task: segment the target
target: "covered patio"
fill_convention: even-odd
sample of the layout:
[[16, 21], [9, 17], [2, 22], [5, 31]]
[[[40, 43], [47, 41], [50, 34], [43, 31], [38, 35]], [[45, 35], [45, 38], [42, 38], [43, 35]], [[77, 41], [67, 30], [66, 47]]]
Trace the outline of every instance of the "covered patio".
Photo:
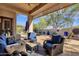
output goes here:
[[[16, 27], [16, 15], [17, 13], [22, 13], [28, 16], [28, 20], [29, 20], [29, 29], [28, 30], [29, 30], [29, 32], [33, 32], [33, 24], [32, 21], [34, 19], [38, 17], [40, 17], [52, 12], [62, 9], [62, 8], [65, 8], [74, 4], [67, 4], [66, 2], [65, 4], [61, 4], [61, 3], [52, 3], [51, 5], [50, 3], [43, 3], [41, 4], [41, 3], [35, 3], [35, 4], [31, 4], [31, 3], [21, 3], [21, 4], [18, 4], [18, 3], [13, 3], [11, 4], [9, 3], [9, 4], [8, 3], [5, 3], [5, 4], [0, 4], [0, 9], [1, 11], [0, 12], [1, 12], [0, 16], [2, 16], [2, 17], [7, 17], [7, 18], [10, 18], [14, 20], [12, 22], [13, 23], [12, 26], [9, 26], [9, 27], [12, 27], [11, 31], [12, 30], [12, 32], [16, 33], [16, 31], [15, 30], [16, 28], [15, 27]], [[4, 28], [5, 26], [2, 26], [2, 29], [6, 29]], [[4, 25], [4, 24], [3, 24]], [[13, 27], [12, 26], [13, 26]]]
[[[28, 25], [29, 23], [28, 27], [26, 23], [26, 29], [25, 27], [26, 31], [31, 32], [33, 32], [33, 22], [32, 21], [36, 18], [43, 16], [52, 12], [58, 11], [59, 10], [70, 6], [74, 4], [68, 3], [33, 3], [35, 4], [31, 3], [11, 3], [13, 4], [9, 3], [2, 4], [4, 3], [0, 4], [0, 30], [4, 30], [5, 28], [6, 32], [8, 29], [12, 35], [16, 35], [16, 14], [21, 13], [22, 13], [28, 16], [28, 23], [29, 21]], [[74, 40], [68, 40], [70, 41], [66, 40], [65, 39], [64, 48], [64, 53], [60, 54], [61, 55], [67, 56], [66, 55], [68, 56], [71, 55], [79, 55], [78, 51], [79, 53], [78, 41]], [[37, 42], [39, 42], [41, 46], [42, 46], [44, 41], [49, 38], [51, 37], [49, 36], [37, 36]], [[43, 47], [41, 47], [40, 46], [39, 52], [43, 52], [41, 53], [43, 54], [38, 54], [39, 55], [40, 55], [44, 54], [43, 55], [44, 57], [45, 53], [43, 53], [44, 51]], [[74, 47], [78, 47], [76, 48], [74, 50]], [[36, 54], [32, 54], [36, 56], [37, 54]], [[75, 44], [72, 43], [75, 42]], [[73, 49], [74, 52], [72, 52]]]

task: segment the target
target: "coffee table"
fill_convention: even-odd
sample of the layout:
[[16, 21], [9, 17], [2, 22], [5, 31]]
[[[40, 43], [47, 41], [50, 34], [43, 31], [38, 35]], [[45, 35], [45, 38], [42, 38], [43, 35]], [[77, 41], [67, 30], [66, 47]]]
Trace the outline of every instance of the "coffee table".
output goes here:
[[6, 48], [9, 54], [10, 53], [11, 54], [15, 51], [19, 51], [19, 52], [23, 51], [26, 52], [25, 45], [22, 45], [18, 43], [14, 44], [12, 44], [7, 46]]
[[25, 42], [25, 44], [29, 45], [31, 48], [31, 53], [35, 51], [38, 51], [39, 49], [39, 45], [38, 47], [39, 43], [35, 42], [31, 42], [28, 40], [24, 40]]

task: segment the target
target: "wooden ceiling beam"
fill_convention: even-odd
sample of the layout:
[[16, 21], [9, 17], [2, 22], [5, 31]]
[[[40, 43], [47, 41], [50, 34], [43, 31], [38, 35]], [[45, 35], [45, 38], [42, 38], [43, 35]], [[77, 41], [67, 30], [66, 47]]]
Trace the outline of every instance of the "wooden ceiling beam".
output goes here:
[[48, 3], [40, 3], [39, 5], [32, 9], [29, 13], [30, 14], [38, 10], [42, 7], [46, 5]]
[[38, 10], [32, 13], [31, 15], [34, 16], [41, 13], [41, 14], [45, 11], [50, 9], [51, 7], [51, 10], [53, 6], [54, 8], [57, 4], [58, 6], [58, 3], [49, 3], [47, 4]]
[[[51, 8], [48, 9], [50, 10], [46, 10], [42, 12], [38, 13], [37, 14], [33, 16], [33, 18], [37, 18], [45, 15], [59, 10], [65, 8], [66, 8], [74, 4], [64, 4], [64, 5], [60, 3], [60, 4], [57, 5]], [[60, 8], [60, 6], [61, 6], [61, 7]]]

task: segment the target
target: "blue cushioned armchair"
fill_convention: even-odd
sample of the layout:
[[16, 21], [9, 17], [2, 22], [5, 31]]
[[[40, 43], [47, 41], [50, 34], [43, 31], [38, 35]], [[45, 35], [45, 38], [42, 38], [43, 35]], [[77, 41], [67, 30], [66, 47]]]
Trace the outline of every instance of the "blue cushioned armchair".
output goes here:
[[10, 56], [10, 55], [7, 51], [5, 46], [3, 45], [5, 44], [0, 44], [0, 56]]
[[3, 34], [1, 37], [0, 35], [0, 56], [5, 56], [9, 55], [9, 54], [6, 49], [7, 44], [6, 43], [6, 38]]
[[57, 55], [63, 52], [63, 47], [64, 43], [63, 45], [64, 41], [64, 38], [62, 36], [58, 35], [54, 36], [53, 35], [51, 40], [45, 40], [43, 44], [43, 48], [44, 48], [46, 53], [49, 55]]

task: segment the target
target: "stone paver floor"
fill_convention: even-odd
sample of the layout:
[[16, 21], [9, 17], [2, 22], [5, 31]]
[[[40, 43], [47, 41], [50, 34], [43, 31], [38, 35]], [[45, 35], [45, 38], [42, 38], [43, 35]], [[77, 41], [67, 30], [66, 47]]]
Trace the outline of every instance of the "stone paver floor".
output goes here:
[[[66, 40], [65, 38], [64, 47], [63, 51], [65, 51], [61, 54], [57, 56], [79, 56], [79, 40], [67, 39]], [[49, 39], [51, 38], [48, 36], [42, 35], [44, 36], [40, 36], [36, 37], [38, 38], [38, 41], [40, 44], [38, 53], [36, 53], [28, 54], [31, 56], [46, 56], [46, 55], [42, 46], [44, 41], [44, 40]]]
[[77, 40], [70, 39], [66, 39], [64, 45], [64, 51], [61, 55], [60, 53], [60, 56], [79, 56], [79, 41]]

